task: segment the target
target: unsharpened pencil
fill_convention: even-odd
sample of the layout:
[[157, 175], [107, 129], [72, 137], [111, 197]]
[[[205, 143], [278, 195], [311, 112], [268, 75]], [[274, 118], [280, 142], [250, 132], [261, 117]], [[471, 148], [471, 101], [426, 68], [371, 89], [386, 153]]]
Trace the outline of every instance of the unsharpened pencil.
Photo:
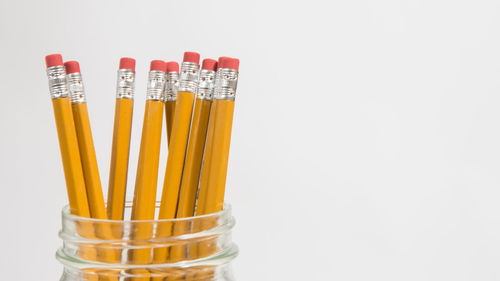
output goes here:
[[[194, 101], [197, 87], [199, 71], [199, 64], [200, 54], [193, 52], [185, 52], [181, 68], [180, 78], [171, 137], [167, 161], [159, 214], [158, 219], [170, 219], [175, 218], [180, 187], [188, 140]], [[154, 262], [160, 262], [166, 260], [168, 255], [168, 248], [157, 248], [154, 252]], [[157, 230], [157, 237], [163, 237], [171, 235], [172, 228], [168, 227], [162, 227]]]
[[135, 59], [125, 57], [120, 59], [117, 82], [116, 100], [115, 109], [112, 149], [110, 165], [107, 205], [107, 212], [109, 219], [116, 220], [123, 220], [126, 194], [130, 146], [134, 98], [135, 82]]

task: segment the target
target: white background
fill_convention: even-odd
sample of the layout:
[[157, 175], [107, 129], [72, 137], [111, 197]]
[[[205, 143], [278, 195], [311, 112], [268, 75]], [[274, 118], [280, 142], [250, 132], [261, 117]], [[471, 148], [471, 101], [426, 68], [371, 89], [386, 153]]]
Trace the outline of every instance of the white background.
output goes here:
[[[103, 186], [107, 187], [115, 96], [116, 69], [121, 55], [137, 58], [137, 85], [128, 192], [132, 195], [143, 113], [146, 73], [151, 59], [180, 60], [184, 50], [199, 51], [203, 57], [233, 56], [241, 59], [240, 73], [226, 199], [233, 204], [237, 223], [233, 238], [240, 247], [240, 256], [233, 262], [237, 280], [500, 280], [500, 1], [399, 1], [393, 0], [311, 1], [4, 1], [0, 2], [0, 174], [2, 179], [0, 201], [1, 280], [58, 280], [62, 267], [53, 256], [59, 245], [60, 209], [67, 201], [55, 126], [45, 72], [44, 55], [61, 52], [66, 60], [79, 59], [82, 69]], [[159, 183], [163, 182], [167, 149], [162, 150]]]

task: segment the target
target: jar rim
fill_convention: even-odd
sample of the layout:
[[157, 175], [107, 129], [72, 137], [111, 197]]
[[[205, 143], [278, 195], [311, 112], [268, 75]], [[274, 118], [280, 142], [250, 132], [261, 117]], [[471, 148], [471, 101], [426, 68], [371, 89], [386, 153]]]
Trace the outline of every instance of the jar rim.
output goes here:
[[[132, 223], [161, 223], [176, 222], [196, 220], [200, 220], [204, 219], [222, 217], [231, 214], [232, 206], [225, 202], [221, 211], [209, 214], [192, 216], [180, 218], [166, 219], [138, 220], [126, 219], [122, 220], [102, 219], [82, 217], [77, 215], [72, 214], [70, 211], [69, 205], [65, 205], [62, 210], [62, 216], [63, 220], [67, 219], [71, 221], [86, 222], [92, 222], [107, 223], [105, 222], [114, 223], [121, 222], [125, 224]], [[125, 203], [125, 208], [131, 208], [132, 204], [131, 200]], [[160, 205], [160, 201], [156, 201], [155, 208], [158, 208]]]

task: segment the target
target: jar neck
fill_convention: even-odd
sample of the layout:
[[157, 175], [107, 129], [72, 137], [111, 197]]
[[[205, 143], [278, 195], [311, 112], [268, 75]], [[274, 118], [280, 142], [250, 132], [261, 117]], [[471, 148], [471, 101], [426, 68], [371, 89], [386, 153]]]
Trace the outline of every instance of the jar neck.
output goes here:
[[[119, 275], [124, 272], [138, 274], [144, 272], [164, 274], [166, 270], [170, 274], [186, 274], [186, 272], [175, 270], [181, 268], [196, 269], [201, 275], [206, 268], [211, 268], [208, 272], [216, 273], [213, 268], [218, 268], [224, 274], [224, 269], [236, 256], [238, 251], [231, 239], [231, 231], [235, 223], [230, 206], [226, 205], [223, 211], [203, 216], [166, 220], [105, 220], [84, 218], [70, 214], [68, 206], [62, 210], [62, 228], [59, 235], [63, 242], [63, 246], [57, 252], [57, 258], [65, 267], [65, 275], [86, 274], [102, 272], [114, 272]], [[126, 208], [131, 208], [130, 203], [126, 203]]]

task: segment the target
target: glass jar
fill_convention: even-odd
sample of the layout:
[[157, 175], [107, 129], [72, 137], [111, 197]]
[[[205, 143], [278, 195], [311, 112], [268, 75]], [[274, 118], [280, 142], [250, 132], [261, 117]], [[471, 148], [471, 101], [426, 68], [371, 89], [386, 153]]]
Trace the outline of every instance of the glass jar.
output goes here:
[[[223, 211], [207, 215], [169, 220], [126, 220], [122, 221], [93, 219], [76, 216], [71, 214], [68, 207], [63, 208], [62, 215], [62, 228], [59, 235], [63, 241], [63, 245], [57, 252], [56, 257], [65, 267], [60, 281], [73, 281], [102, 280], [118, 281], [127, 280], [169, 281], [173, 280], [234, 281], [231, 266], [231, 262], [238, 254], [237, 246], [231, 241], [231, 231], [235, 223], [229, 204], [225, 205]], [[130, 213], [131, 205], [128, 201], [126, 205], [126, 213]]]

